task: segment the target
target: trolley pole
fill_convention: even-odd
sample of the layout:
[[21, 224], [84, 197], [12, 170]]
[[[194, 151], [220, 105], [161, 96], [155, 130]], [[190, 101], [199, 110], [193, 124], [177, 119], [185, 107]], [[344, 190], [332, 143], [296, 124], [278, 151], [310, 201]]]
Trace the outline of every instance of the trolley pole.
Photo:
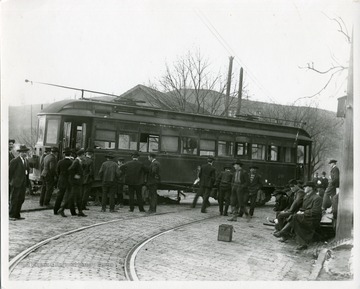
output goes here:
[[229, 59], [229, 68], [228, 72], [227, 87], [226, 91], [225, 106], [225, 116], [228, 117], [229, 115], [229, 108], [230, 92], [231, 82], [232, 68], [234, 56], [230, 56]]

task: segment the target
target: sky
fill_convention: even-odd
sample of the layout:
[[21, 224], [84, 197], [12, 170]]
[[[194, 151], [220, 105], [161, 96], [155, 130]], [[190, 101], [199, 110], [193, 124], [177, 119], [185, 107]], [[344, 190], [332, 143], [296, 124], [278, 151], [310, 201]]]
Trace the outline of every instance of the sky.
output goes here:
[[[337, 75], [322, 93], [311, 98], [306, 98], [320, 91], [330, 77], [301, 68], [310, 63], [317, 69], [322, 71], [338, 65], [349, 66], [350, 46], [343, 34], [338, 31], [338, 24], [329, 18], [343, 19], [350, 35], [353, 24], [354, 10], [360, 5], [344, 0], [293, 1], [249, 0], [207, 0], [139, 1], [113, 0], [101, 1], [87, 0], [11, 0], [2, 2], [1, 59], [2, 102], [11, 105], [47, 103], [67, 98], [80, 98], [80, 92], [38, 84], [42, 82], [104, 92], [119, 95], [139, 84], [157, 83], [165, 71], [167, 63], [170, 67], [189, 52], [200, 51], [202, 56], [211, 64], [211, 71], [227, 75], [230, 56], [234, 56], [233, 70], [234, 78], [233, 86], [238, 82], [240, 67], [244, 68], [244, 82], [250, 100], [292, 105], [310, 105], [333, 111], [337, 110], [337, 98], [346, 95], [347, 69]], [[25, 79], [32, 80], [33, 84], [25, 83]]]

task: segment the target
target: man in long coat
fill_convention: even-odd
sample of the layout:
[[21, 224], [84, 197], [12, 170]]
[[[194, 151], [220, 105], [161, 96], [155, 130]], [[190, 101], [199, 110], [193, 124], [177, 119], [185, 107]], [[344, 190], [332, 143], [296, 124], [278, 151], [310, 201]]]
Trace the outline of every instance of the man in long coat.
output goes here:
[[258, 194], [259, 191], [262, 187], [263, 186], [261, 178], [261, 176], [257, 173], [258, 167], [254, 165], [250, 167], [249, 180], [248, 186], [249, 196], [250, 207], [249, 214], [251, 216], [253, 216], [255, 208], [256, 201]]
[[52, 147], [51, 149], [51, 153], [47, 155], [44, 159], [44, 168], [42, 171], [41, 175], [43, 178], [46, 184], [46, 192], [41, 191], [40, 200], [40, 206], [49, 206], [56, 180], [57, 174], [56, 176], [57, 157], [58, 151], [59, 151], [57, 147]]
[[26, 186], [27, 187], [29, 180], [29, 163], [26, 157], [29, 150], [25, 145], [21, 145], [17, 151], [19, 152], [19, 156], [12, 160], [11, 161], [9, 167], [9, 182], [11, 189], [10, 195], [9, 218], [11, 220], [18, 220], [25, 219], [20, 216], [21, 207], [25, 199]]
[[[72, 150], [68, 147], [63, 150], [64, 158], [58, 161], [57, 168], [58, 181], [58, 185], [57, 186], [59, 190], [58, 191], [56, 200], [54, 206], [54, 214], [57, 215], [60, 208], [65, 195], [69, 195], [68, 191], [72, 189], [71, 188], [69, 180], [69, 173], [68, 168], [72, 165], [72, 161], [70, 155]], [[61, 216], [65, 217], [65, 215], [63, 210], [60, 211]]]
[[233, 165], [235, 170], [232, 181], [231, 201], [231, 205], [233, 214], [233, 218], [229, 219], [229, 221], [237, 221], [238, 216], [242, 217], [245, 212], [245, 216], [250, 216], [246, 208], [246, 203], [248, 199], [248, 189], [249, 177], [246, 171], [242, 168], [242, 164], [240, 160], [236, 160]]
[[154, 213], [156, 212], [157, 202], [157, 189], [161, 179], [160, 176], [160, 165], [159, 161], [156, 160], [156, 156], [154, 153], [150, 153], [148, 157], [150, 164], [148, 171], [147, 180], [146, 184], [149, 192], [149, 202], [150, 206], [148, 212], [150, 213]]
[[296, 236], [296, 239], [299, 245], [296, 249], [299, 250], [303, 250], [307, 248], [308, 244], [312, 241], [315, 231], [320, 224], [322, 213], [321, 206], [322, 202], [321, 197], [318, 196], [315, 189], [317, 185], [313, 182], [307, 182], [304, 187], [305, 187], [305, 195], [303, 200], [303, 204], [299, 211], [293, 216], [292, 221], [292, 227]]
[[203, 196], [203, 199], [201, 211], [202, 213], [206, 213], [206, 209], [209, 197], [210, 197], [211, 191], [215, 184], [216, 178], [216, 171], [214, 167], [213, 166], [214, 158], [210, 155], [207, 160], [207, 164], [202, 165], [200, 169], [199, 176], [199, 194]]
[[88, 200], [90, 193], [91, 195], [91, 190], [94, 179], [94, 164], [93, 157], [94, 151], [91, 147], [86, 150], [85, 156], [82, 160], [83, 174], [84, 172], [83, 182], [83, 186], [82, 205], [82, 209], [84, 210], [88, 210], [87, 205]]
[[125, 163], [122, 167], [122, 169], [125, 174], [125, 184], [127, 184], [129, 188], [129, 194], [130, 212], [134, 212], [134, 205], [135, 201], [134, 198], [136, 193], [137, 202], [140, 212], [145, 212], [143, 205], [142, 191], [142, 187], [145, 182], [145, 175], [147, 172], [147, 170], [143, 163], [138, 160], [139, 156], [139, 152], [134, 152], [132, 155], [132, 160]]

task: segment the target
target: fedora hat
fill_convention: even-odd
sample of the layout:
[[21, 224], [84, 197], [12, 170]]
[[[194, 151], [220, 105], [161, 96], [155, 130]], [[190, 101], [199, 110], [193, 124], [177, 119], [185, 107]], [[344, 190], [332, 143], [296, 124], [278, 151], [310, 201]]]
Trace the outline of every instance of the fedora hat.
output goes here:
[[111, 153], [109, 153], [105, 155], [105, 158], [113, 159], [115, 156]]
[[288, 186], [293, 186], [298, 184], [298, 183], [295, 179], [291, 179], [292, 180], [289, 180], [288, 184], [290, 185]]
[[51, 152], [58, 152], [59, 151], [58, 147], [55, 147], [55, 146], [51, 148]]
[[233, 164], [233, 165], [237, 164], [237, 165], [241, 166], [244, 164], [238, 159], [234, 161]]
[[336, 165], [337, 162], [338, 161], [333, 159], [329, 161], [329, 164], [335, 163]]
[[210, 161], [214, 161], [214, 156], [207, 156], [207, 160]]
[[259, 169], [259, 167], [255, 165], [252, 165], [248, 168], [251, 169]]
[[16, 150], [19, 152], [26, 152], [30, 150], [30, 149], [25, 146], [27, 145], [20, 145], [19, 149]]
[[16, 140], [15, 142], [15, 139], [9, 139], [9, 145], [10, 143], [15, 144]]
[[134, 151], [131, 155], [131, 157], [139, 157], [139, 152], [138, 151]]
[[71, 153], [71, 149], [69, 147], [65, 147], [67, 148], [64, 148], [63, 153]]

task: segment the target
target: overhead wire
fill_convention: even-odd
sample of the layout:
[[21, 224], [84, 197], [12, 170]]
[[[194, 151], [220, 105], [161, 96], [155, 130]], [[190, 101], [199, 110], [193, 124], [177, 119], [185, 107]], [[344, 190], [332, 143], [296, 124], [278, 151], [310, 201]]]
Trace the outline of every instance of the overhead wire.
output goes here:
[[202, 22], [213, 35], [219, 42], [224, 49], [231, 55], [235, 56], [235, 61], [241, 66], [245, 68], [245, 72], [258, 88], [264, 92], [266, 97], [268, 97], [272, 102], [276, 102], [274, 99], [267, 90], [260, 82], [245, 63], [241, 59], [235, 52], [227, 42], [218, 31], [216, 28], [206, 16], [203, 12], [199, 10], [195, 10], [195, 12], [198, 16]]

